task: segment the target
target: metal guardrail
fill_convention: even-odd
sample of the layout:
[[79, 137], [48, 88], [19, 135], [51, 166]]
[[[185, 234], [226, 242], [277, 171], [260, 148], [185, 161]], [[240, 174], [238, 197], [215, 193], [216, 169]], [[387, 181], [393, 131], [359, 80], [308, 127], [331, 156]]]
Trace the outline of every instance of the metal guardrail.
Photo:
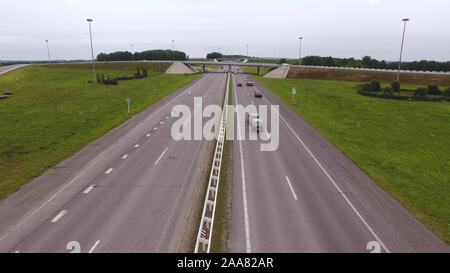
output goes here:
[[202, 246], [202, 252], [210, 253], [210, 250], [213, 230], [215, 211], [220, 179], [220, 174], [225, 138], [225, 132], [227, 119], [228, 101], [230, 81], [230, 72], [228, 75], [226, 91], [223, 108], [217, 140], [216, 146], [211, 168], [207, 190], [206, 194], [199, 228], [194, 252], [198, 253], [201, 244]]

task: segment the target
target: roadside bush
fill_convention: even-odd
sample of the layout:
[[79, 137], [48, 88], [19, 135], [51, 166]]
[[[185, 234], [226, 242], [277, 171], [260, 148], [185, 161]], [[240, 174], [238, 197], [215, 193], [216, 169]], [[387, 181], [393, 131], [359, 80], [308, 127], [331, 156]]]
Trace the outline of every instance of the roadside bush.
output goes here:
[[370, 84], [372, 88], [372, 91], [381, 91], [381, 85], [380, 81], [376, 80], [372, 80]]
[[414, 100], [425, 100], [426, 96], [427, 98], [428, 93], [428, 89], [426, 88], [421, 87], [416, 89], [413, 96]]
[[148, 76], [148, 72], [146, 68], [143, 68], [143, 76], [146, 77]]
[[392, 86], [393, 91], [398, 92], [400, 91], [400, 83], [399, 81], [395, 81], [391, 83], [391, 88]]
[[386, 87], [383, 89], [383, 93], [386, 95], [393, 95], [393, 89], [390, 87]]
[[365, 91], [370, 91], [368, 92], [372, 91], [372, 85], [368, 83], [362, 85], [362, 90]]
[[444, 90], [442, 95], [446, 97], [450, 97], [450, 87], [448, 87], [445, 91]]
[[435, 85], [429, 85], [428, 88], [428, 93], [431, 95], [442, 95], [442, 92], [440, 91], [438, 86], [434, 84]]

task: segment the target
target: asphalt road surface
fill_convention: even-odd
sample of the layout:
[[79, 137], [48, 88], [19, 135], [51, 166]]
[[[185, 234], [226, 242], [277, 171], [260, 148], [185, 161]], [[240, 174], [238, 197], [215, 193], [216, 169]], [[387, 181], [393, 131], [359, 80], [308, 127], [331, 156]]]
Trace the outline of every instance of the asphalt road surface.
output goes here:
[[16, 64], [18, 65], [14, 65], [2, 66], [0, 68], [0, 75], [1, 75], [13, 70], [27, 65], [28, 64]]
[[[279, 125], [280, 142], [277, 151], [260, 151], [261, 140], [255, 141], [245, 140], [233, 142], [232, 216], [230, 252], [370, 252], [379, 250], [381, 252], [450, 252], [449, 246], [423, 225], [400, 204], [382, 189], [333, 145], [260, 83], [255, 81], [255, 86], [245, 86], [249, 76], [242, 74], [233, 74], [233, 104], [250, 105], [279, 105], [280, 120]], [[248, 129], [247, 125], [243, 127], [235, 124], [235, 135]], [[254, 98], [255, 89], [262, 91], [262, 98]], [[236, 87], [237, 82], [243, 83], [243, 87]], [[243, 71], [239, 68], [233, 67], [232, 71]]]
[[[101, 138], [78, 153], [42, 175], [0, 203], [0, 252], [69, 252], [73, 251], [90, 252], [168, 252], [191, 251], [185, 247], [190, 245], [198, 223], [196, 219], [211, 156], [207, 147], [214, 142], [203, 140], [193, 141], [175, 141], [171, 136], [171, 125], [178, 119], [171, 116], [172, 106], [185, 103], [192, 110], [196, 108], [201, 109], [199, 104], [194, 105], [194, 96], [203, 98], [203, 104], [222, 104], [227, 73], [210, 73], [202, 76], [194, 82], [162, 100]], [[77, 169], [71, 172], [64, 169]], [[66, 175], [57, 175], [64, 171]]]

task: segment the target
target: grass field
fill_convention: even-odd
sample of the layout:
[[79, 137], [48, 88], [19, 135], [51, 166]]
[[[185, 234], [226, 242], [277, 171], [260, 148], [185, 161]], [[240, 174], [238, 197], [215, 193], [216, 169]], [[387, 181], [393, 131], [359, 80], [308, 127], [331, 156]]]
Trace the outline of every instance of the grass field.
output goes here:
[[[310, 68], [291, 67], [287, 76], [287, 78], [323, 79], [330, 80], [339, 80], [348, 81], [367, 82], [376, 79], [385, 82], [391, 82], [395, 80], [397, 73], [393, 72], [367, 71], [336, 69]], [[426, 85], [435, 84], [442, 86], [449, 87], [450, 85], [450, 75], [429, 74], [409, 73], [400, 73], [400, 79], [401, 83], [408, 84]]]
[[[251, 66], [241, 66], [242, 69], [247, 72], [251, 74], [257, 75], [257, 67]], [[260, 75], [264, 75], [266, 73], [270, 71], [270, 68], [266, 67], [261, 67], [260, 71]]]
[[[326, 137], [392, 195], [408, 208], [418, 219], [448, 242], [450, 241], [450, 102], [425, 102], [403, 101], [366, 97], [356, 93], [356, 82], [302, 79], [273, 79], [256, 77], [260, 81]], [[289, 103], [291, 96], [290, 91], [293, 86], [297, 89], [296, 106]], [[418, 86], [404, 86], [412, 89]]]
[[[118, 86], [110, 86], [86, 83], [92, 78], [91, 70], [69, 65], [55, 65], [53, 70], [49, 71], [46, 66], [29, 66], [18, 69], [0, 76], [0, 91], [12, 91], [13, 95], [9, 99], [0, 101], [0, 200], [6, 196], [45, 171], [76, 152], [88, 143], [104, 134], [126, 120], [132, 115], [137, 113], [196, 78], [198, 74], [183, 75], [165, 74], [150, 72], [147, 78], [120, 82]], [[98, 72], [103, 72], [111, 76], [130, 75], [135, 71], [135, 67], [124, 65], [126, 71], [116, 69], [121, 67], [114, 63], [115, 70], [107, 70], [98, 65]], [[131, 97], [131, 115], [127, 114], [126, 97]]]

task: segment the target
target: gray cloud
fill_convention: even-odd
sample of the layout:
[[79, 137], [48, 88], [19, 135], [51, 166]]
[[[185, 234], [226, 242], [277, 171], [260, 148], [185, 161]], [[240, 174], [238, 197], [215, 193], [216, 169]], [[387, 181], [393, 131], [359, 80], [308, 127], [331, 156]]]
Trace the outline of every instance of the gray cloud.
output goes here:
[[417, 0], [400, 0], [392, 1], [370, 0], [270, 1], [266, 0], [250, 1], [173, 0], [169, 1], [63, 0], [37, 0], [33, 1], [1, 0], [0, 7], [2, 14], [0, 18], [0, 59], [46, 59], [45, 39], [49, 39], [52, 58], [70, 59], [81, 58], [88, 59], [90, 54], [88, 25], [85, 18], [93, 18], [93, 32], [95, 53], [119, 50], [131, 50], [131, 43], [135, 43], [135, 50], [159, 48], [171, 48], [171, 40], [175, 39], [175, 48], [186, 52], [190, 57], [204, 57], [206, 53], [219, 48], [226, 54], [245, 54], [248, 43], [250, 55], [298, 58], [298, 37], [303, 36], [303, 55], [315, 55], [360, 58], [366, 54], [379, 59], [397, 60], [399, 51], [403, 17], [411, 18], [406, 30], [404, 54], [404, 60], [432, 59], [442, 61], [449, 60], [450, 37], [448, 15], [450, 4], [448, 0], [421, 1]]

